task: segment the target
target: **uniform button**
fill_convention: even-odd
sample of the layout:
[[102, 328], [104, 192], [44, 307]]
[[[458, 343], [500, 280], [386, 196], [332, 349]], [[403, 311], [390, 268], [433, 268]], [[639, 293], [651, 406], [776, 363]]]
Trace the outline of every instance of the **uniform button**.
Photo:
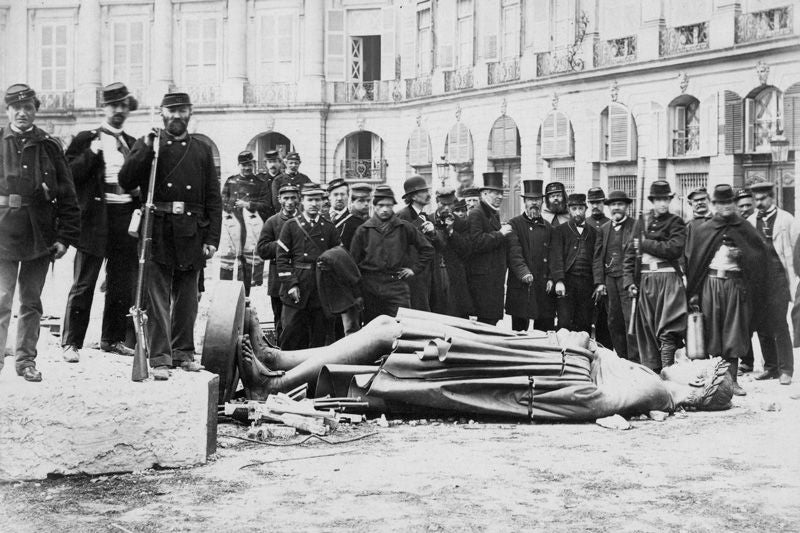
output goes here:
[[188, 190], [192, 189], [191, 188], [191, 185], [187, 185], [186, 188]]
[[27, 165], [23, 165], [22, 167], [23, 169], [27, 169]]
[[167, 142], [168, 145], [171, 145], [172, 143], [171, 139], [170, 141], [169, 139]]
[[308, 254], [306, 253], [302, 254], [305, 256], [308, 256]]
[[184, 141], [185, 142], [181, 142], [181, 144], [182, 146], [186, 146], [187, 143]]
[[172, 187], [172, 183], [167, 183], [167, 187]]

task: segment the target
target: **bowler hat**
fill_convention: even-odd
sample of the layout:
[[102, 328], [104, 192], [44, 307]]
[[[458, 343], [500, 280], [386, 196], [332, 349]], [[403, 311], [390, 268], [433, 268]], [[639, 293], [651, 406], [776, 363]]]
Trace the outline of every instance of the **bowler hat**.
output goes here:
[[4, 98], [5, 103], [7, 106], [14, 103], [18, 103], [29, 100], [33, 101], [37, 109], [39, 108], [40, 102], [34, 90], [25, 84], [13, 84], [6, 90]]
[[581, 193], [573, 193], [568, 195], [567, 202], [567, 206], [586, 206], [586, 195]]
[[630, 205], [633, 201], [632, 199], [628, 197], [626, 192], [619, 190], [615, 190], [610, 192], [608, 197], [604, 200], [604, 204], [609, 205], [615, 202], [623, 202]]
[[135, 111], [138, 107], [138, 102], [135, 97], [132, 96], [126, 86], [120, 82], [114, 82], [102, 88], [102, 94], [101, 107], [125, 100], [127, 99], [130, 111]]
[[270, 161], [273, 160], [279, 160], [280, 158], [279, 152], [276, 150], [270, 150], [265, 152], [265, 156], [266, 160]]
[[733, 188], [728, 184], [719, 184], [714, 187], [712, 201], [716, 203], [728, 203], [733, 202], [735, 198], [735, 194]]
[[448, 201], [455, 201], [455, 190], [451, 186], [446, 188], [438, 189], [435, 194], [437, 200]]
[[167, 93], [162, 97], [161, 107], [165, 107], [169, 108], [171, 107], [188, 106], [192, 105], [190, 98], [188, 94], [183, 92], [176, 92], [172, 93]]
[[369, 184], [365, 183], [355, 183], [350, 186], [351, 196], [355, 195], [364, 196], [364, 195], [369, 196], [372, 192], [372, 188]]
[[651, 184], [648, 199], [651, 200], [655, 198], [673, 198], [674, 194], [671, 190], [670, 186], [668, 182], [664, 180], [656, 180]]
[[542, 198], [543, 196], [542, 187], [543, 189], [543, 180], [533, 179], [535, 180], [525, 180], [522, 182], [523, 186], [523, 190], [521, 194], [522, 198]]
[[737, 190], [736, 195], [736, 201], [746, 198], [752, 198], [753, 196], [751, 190], [748, 188], [741, 188]]
[[280, 196], [287, 193], [291, 193], [298, 194], [299, 190], [297, 186], [292, 184], [287, 184], [282, 186], [281, 186], [278, 192], [279, 197]]
[[414, 175], [405, 180], [404, 185], [404, 190], [403, 199], [415, 193], [420, 191], [427, 190], [430, 188], [425, 179], [421, 176], [417, 175]]
[[460, 199], [455, 201], [452, 207], [452, 211], [462, 210], [466, 211], [467, 207], [466, 202], [464, 199]]
[[591, 187], [587, 192], [587, 202], [596, 202], [605, 200], [606, 196], [602, 188], [598, 187]]
[[330, 193], [335, 189], [336, 189], [343, 186], [348, 186], [348, 183], [342, 178], [336, 178], [332, 180], [331, 181], [327, 186], [327, 192]]
[[708, 193], [706, 188], [704, 187], [698, 187], [691, 192], [687, 195], [688, 200], [694, 200], [696, 196], [701, 196], [706, 195], [704, 196], [708, 197]]
[[563, 183], [554, 181], [547, 184], [545, 188], [545, 196], [550, 195], [548, 194], [555, 193], [559, 192], [565, 195], [566, 191]]
[[237, 158], [238, 164], [245, 164], [254, 162], [254, 157], [252, 151], [243, 151], [239, 153]]
[[296, 152], [291, 152], [286, 155], [285, 160], [286, 161], [294, 161], [301, 162], [300, 155]]
[[470, 187], [462, 189], [461, 194], [461, 198], [472, 198], [479, 197], [480, 195], [478, 189], [474, 187]]
[[373, 192], [373, 204], [377, 204], [381, 200], [386, 199], [390, 199], [393, 203], [397, 203], [395, 198], [394, 193], [390, 186], [386, 185], [378, 185]]
[[768, 193], [772, 192], [774, 188], [774, 184], [771, 182], [763, 182], [759, 183], [755, 183], [750, 186], [751, 193]]
[[303, 184], [300, 193], [303, 196], [324, 196], [325, 192], [319, 184], [311, 182], [309, 183]]
[[487, 190], [504, 191], [503, 175], [502, 172], [484, 172], [482, 175], [482, 179], [483, 183], [478, 187], [479, 191]]

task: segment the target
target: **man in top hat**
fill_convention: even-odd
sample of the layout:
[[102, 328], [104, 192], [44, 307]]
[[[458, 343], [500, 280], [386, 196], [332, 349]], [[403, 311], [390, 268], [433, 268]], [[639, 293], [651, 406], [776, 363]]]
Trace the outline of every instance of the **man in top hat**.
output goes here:
[[479, 187], [481, 198], [480, 204], [468, 213], [469, 235], [471, 254], [467, 269], [469, 287], [478, 321], [494, 325], [503, 317], [504, 301], [504, 284], [506, 275], [507, 255], [506, 237], [513, 230], [509, 224], [501, 224], [499, 213], [503, 198], [504, 188], [503, 176], [501, 172], [487, 172], [483, 174], [483, 182]]
[[286, 167], [285, 171], [279, 176], [275, 177], [272, 182], [272, 193], [275, 212], [280, 209], [279, 203], [277, 200], [277, 195], [279, 190], [283, 185], [290, 184], [302, 189], [303, 184], [311, 183], [311, 179], [306, 175], [299, 172], [299, 168], [301, 161], [299, 154], [296, 152], [289, 152], [284, 159], [284, 163]]
[[[608, 321], [605, 298], [606, 293], [604, 288], [595, 293], [595, 301], [593, 313], [593, 323], [595, 326], [595, 340], [607, 348], [612, 349], [613, 345], [612, 339], [607, 325]], [[595, 229], [598, 234], [601, 226], [610, 220], [605, 213], [605, 203], [606, 196], [602, 188], [598, 187], [592, 187], [587, 192], [587, 201], [589, 205], [589, 216], [586, 217], [586, 223]]]
[[[364, 323], [368, 322], [380, 315], [396, 316], [399, 307], [410, 307], [410, 292], [408, 280], [424, 271], [432, 259], [434, 252], [433, 247], [423, 235], [408, 222], [397, 217], [394, 211], [396, 202], [392, 189], [387, 185], [378, 185], [373, 192], [374, 215], [356, 230], [349, 250], [362, 275], [362, 292], [364, 300]], [[415, 249], [416, 254], [409, 254], [409, 248]]]
[[480, 204], [480, 194], [478, 189], [474, 187], [470, 187], [462, 190], [460, 194], [460, 198], [464, 200], [468, 211], [476, 207]]
[[627, 333], [631, 318], [631, 299], [623, 284], [623, 266], [625, 251], [633, 240], [635, 220], [628, 215], [629, 207], [633, 200], [623, 191], [611, 191], [604, 203], [609, 207], [611, 219], [600, 227], [595, 245], [594, 259], [595, 265], [594, 269], [596, 292], [605, 294], [607, 317], [607, 325], [613, 348], [621, 358], [638, 362], [635, 337], [628, 337]]
[[546, 185], [544, 193], [545, 195], [545, 206], [542, 211], [542, 217], [554, 227], [568, 222], [570, 218], [566, 204], [567, 196], [566, 190], [562, 182], [551, 182]]
[[756, 229], [766, 244], [767, 252], [766, 261], [762, 261], [762, 267], [767, 269], [767, 282], [765, 286], [765, 297], [759, 299], [755, 309], [756, 325], [764, 361], [764, 372], [755, 377], [760, 380], [779, 378], [781, 384], [790, 385], [793, 372], [793, 351], [786, 318], [787, 308], [797, 281], [793, 265], [793, 247], [797, 240], [798, 233], [792, 215], [776, 206], [774, 198], [774, 183], [758, 183], [751, 186], [757, 212], [747, 219]]
[[40, 102], [34, 90], [24, 84], [14, 84], [8, 88], [4, 96], [9, 124], [0, 131], [0, 244], [0, 371], [4, 364], [3, 360], [15, 291], [19, 284], [19, 308], [15, 352], [17, 373], [27, 381], [40, 382], [42, 377], [35, 364], [42, 312], [41, 295], [50, 262], [65, 255], [68, 246], [76, 244], [80, 233], [80, 215], [71, 174], [59, 143], [34, 124]]
[[[443, 244], [440, 253], [445, 269], [446, 275], [442, 275], [446, 280], [448, 291], [446, 296], [440, 295], [436, 305], [437, 309], [441, 304], [447, 306], [446, 310], [439, 311], [456, 317], [467, 318], [473, 313], [473, 305], [469, 290], [467, 278], [467, 265], [471, 251], [471, 246], [469, 240], [469, 226], [467, 222], [467, 205], [463, 199], [457, 200], [450, 195], [449, 190], [437, 191], [437, 203], [439, 207], [436, 214], [436, 226]], [[446, 281], [442, 281], [439, 286], [444, 286]]]
[[[431, 201], [430, 188], [423, 176], [415, 175], [408, 178], [404, 183], [404, 193], [402, 197], [407, 206], [397, 212], [398, 219], [407, 221], [420, 231], [425, 238], [430, 241], [434, 248], [440, 248], [442, 244], [437, 234], [432, 218], [423, 210]], [[420, 272], [415, 274], [408, 282], [411, 293], [411, 308], [423, 311], [431, 311], [430, 300], [432, 288], [432, 269], [435, 264], [431, 263]], [[410, 261], [415, 264], [417, 260], [412, 249]]]
[[574, 331], [584, 331], [591, 334], [593, 305], [598, 301], [598, 293], [594, 293], [594, 254], [597, 231], [586, 222], [586, 194], [569, 194], [567, 202], [571, 220], [554, 228], [560, 248], [557, 252], [560, 256], [560, 263], [563, 270], [555, 272], [555, 291], [557, 296], [558, 326]]
[[270, 297], [273, 313], [276, 343], [280, 339], [282, 331], [282, 312], [283, 306], [280, 296], [280, 286], [276, 261], [278, 248], [278, 241], [282, 228], [288, 220], [296, 216], [299, 202], [299, 189], [293, 185], [284, 185], [277, 195], [282, 209], [266, 221], [262, 227], [257, 246], [258, 255], [265, 261], [269, 261], [268, 284], [267, 292]]
[[134, 342], [133, 322], [129, 316], [137, 270], [137, 240], [127, 233], [133, 211], [140, 206], [140, 190], [125, 190], [119, 185], [118, 174], [136, 139], [122, 130], [130, 112], [137, 109], [137, 102], [123, 83], [115, 82], [103, 88], [101, 105], [105, 120], [96, 128], [78, 133], [67, 148], [66, 157], [71, 169], [81, 213], [81, 231], [74, 262], [74, 280], [68, 297], [62, 335], [63, 358], [69, 362], [78, 362], [88, 326], [95, 287], [102, 265], [106, 261], [106, 288], [100, 344], [102, 351], [133, 357], [134, 352], [124, 341]]
[[605, 205], [606, 195], [601, 187], [592, 187], [587, 192], [587, 202], [589, 206], [589, 215], [586, 219], [586, 223], [593, 227], [595, 230], [599, 230], [601, 226], [610, 220], [608, 216], [605, 213]]
[[735, 199], [737, 211], [740, 217], [746, 220], [748, 218], [755, 212], [753, 194], [749, 188], [741, 188], [737, 190]]
[[232, 243], [232, 256], [226, 261], [221, 257], [220, 279], [231, 280], [233, 275], [233, 262], [238, 261], [239, 279], [244, 280], [245, 292], [249, 297], [251, 285], [262, 285], [264, 263], [256, 253], [258, 234], [266, 220], [274, 214], [271, 193], [271, 184], [267, 176], [261, 173], [256, 173], [256, 162], [252, 151], [243, 151], [238, 154], [237, 160], [239, 173], [228, 178], [223, 186], [222, 195], [223, 209], [226, 219], [235, 221], [237, 231], [227, 231], [223, 237], [232, 238], [236, 241]]
[[734, 190], [729, 184], [715, 186], [713, 192], [714, 216], [709, 222], [695, 227], [687, 251], [687, 295], [692, 305], [699, 305], [704, 317], [704, 336], [706, 351], [712, 357], [719, 356], [728, 361], [733, 383], [734, 394], [742, 396], [746, 393], [737, 382], [737, 370], [739, 359], [745, 355], [750, 345], [752, 300], [753, 296], [761, 294], [765, 281], [765, 270], [762, 263], [767, 250], [755, 229], [736, 213]]
[[350, 188], [349, 209], [347, 215], [335, 224], [339, 232], [342, 244], [345, 248], [349, 249], [354, 235], [357, 228], [369, 219], [370, 202], [372, 191], [372, 187], [365, 183], [355, 183]]
[[559, 238], [551, 225], [542, 218], [541, 213], [543, 197], [543, 180], [524, 180], [522, 195], [524, 203], [524, 213], [511, 219], [509, 223], [513, 230], [508, 236], [508, 268], [505, 310], [512, 318], [512, 328], [516, 331], [527, 331], [532, 319], [534, 328], [543, 331], [555, 330], [556, 301], [553, 293], [555, 280], [563, 278]]
[[147, 270], [146, 296], [149, 302], [147, 328], [148, 350], [154, 378], [161, 380], [169, 379], [171, 368], [179, 367], [187, 371], [198, 371], [203, 367], [195, 361], [194, 328], [198, 307], [198, 288], [199, 276], [206, 261], [214, 255], [219, 245], [222, 217], [222, 205], [219, 180], [216, 173], [213, 156], [208, 145], [188, 133], [187, 129], [192, 113], [192, 105], [188, 93], [166, 93], [161, 101], [161, 115], [164, 127], [160, 136], [159, 146], [153, 147], [155, 136], [152, 132], [137, 141], [119, 173], [119, 185], [128, 190], [138, 187], [143, 191], [147, 190], [155, 150], [158, 150], [154, 195], [155, 212], [153, 217], [151, 258]]
[[283, 328], [280, 345], [283, 350], [295, 350], [323, 346], [328, 332], [331, 328], [330, 320], [323, 311], [318, 291], [315, 271], [318, 257], [327, 250], [340, 244], [339, 235], [331, 222], [320, 214], [325, 194], [319, 184], [307, 183], [300, 191], [303, 210], [301, 214], [287, 221], [282, 227], [279, 238], [276, 261], [280, 286], [280, 296], [283, 304], [282, 323]]
[[[673, 364], [675, 352], [685, 338], [687, 315], [685, 290], [679, 262], [683, 254], [686, 241], [686, 225], [680, 217], [669, 212], [670, 203], [674, 195], [667, 181], [657, 180], [651, 184], [649, 198], [654, 208], [642, 229], [637, 221], [634, 231], [634, 241], [627, 247], [623, 268], [623, 283], [632, 298], [637, 298], [636, 313], [631, 318], [634, 322], [634, 329], [641, 363], [656, 372]], [[641, 261], [640, 280], [635, 279], [637, 260]]]

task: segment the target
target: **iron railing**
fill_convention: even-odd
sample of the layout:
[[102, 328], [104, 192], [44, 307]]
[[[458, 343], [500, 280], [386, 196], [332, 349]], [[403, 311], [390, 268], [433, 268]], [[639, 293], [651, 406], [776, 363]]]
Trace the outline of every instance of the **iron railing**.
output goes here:
[[244, 103], [247, 105], [264, 105], [287, 104], [296, 102], [297, 98], [297, 85], [293, 83], [275, 83], [253, 84], [247, 83], [244, 88]]
[[74, 91], [45, 91], [36, 93], [41, 103], [41, 108], [44, 110], [60, 110], [73, 109], [75, 105]]
[[445, 92], [449, 92], [454, 91], [472, 88], [474, 86], [473, 73], [473, 67], [464, 67], [456, 70], [444, 72], [444, 88]]
[[520, 64], [519, 57], [498, 62], [488, 64], [488, 84], [492, 85], [520, 80]]
[[709, 23], [707, 21], [689, 25], [665, 28], [661, 31], [660, 40], [660, 48], [659, 52], [662, 57], [676, 55], [709, 48]]
[[700, 137], [699, 126], [689, 126], [684, 129], [677, 129], [673, 130], [672, 140], [673, 156], [680, 156], [695, 155], [699, 153], [700, 149]]
[[637, 60], [637, 40], [636, 36], [628, 36], [626, 37], [601, 41], [597, 41], [594, 46], [594, 63], [596, 67], [629, 63]]
[[347, 180], [364, 181], [386, 181], [386, 160], [364, 159], [343, 159], [340, 165], [340, 176]]
[[430, 76], [423, 76], [406, 80], [406, 98], [415, 98], [429, 96], [432, 94], [432, 84]]
[[787, 6], [749, 13], [742, 14], [737, 16], [735, 26], [735, 39], [736, 43], [742, 43], [767, 39], [794, 33], [792, 21], [793, 15], [793, 5], [787, 5]]

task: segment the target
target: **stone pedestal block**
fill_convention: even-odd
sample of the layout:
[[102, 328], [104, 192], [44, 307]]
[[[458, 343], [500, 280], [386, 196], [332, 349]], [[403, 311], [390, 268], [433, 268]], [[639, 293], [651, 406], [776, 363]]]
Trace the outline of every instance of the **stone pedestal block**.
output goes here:
[[108, 354], [95, 350], [83, 349], [80, 364], [61, 362], [58, 348], [49, 348], [36, 359], [43, 376], [42, 383], [29, 383], [15, 374], [13, 360], [9, 358], [0, 376], [0, 481], [46, 478], [48, 474], [96, 474], [144, 470], [155, 466], [178, 467], [203, 464], [216, 447], [216, 414], [219, 376], [208, 372], [190, 373], [175, 369], [171, 380], [163, 382], [149, 380], [139, 383], [131, 382], [131, 358]]

